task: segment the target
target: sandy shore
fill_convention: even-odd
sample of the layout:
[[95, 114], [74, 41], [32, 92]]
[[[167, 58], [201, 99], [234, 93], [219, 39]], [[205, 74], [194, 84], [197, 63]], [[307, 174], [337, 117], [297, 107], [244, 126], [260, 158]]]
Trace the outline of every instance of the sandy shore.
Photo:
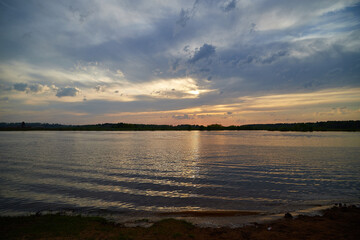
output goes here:
[[[360, 208], [352, 206], [350, 207], [335, 207], [323, 211], [323, 216], [306, 216], [300, 215], [296, 217], [287, 216], [272, 222], [260, 224], [254, 223], [247, 226], [236, 228], [225, 227], [217, 228], [205, 228], [195, 226], [185, 221], [172, 219], [167, 219], [157, 222], [146, 228], [142, 227], [126, 227], [122, 224], [116, 224], [109, 222], [102, 218], [58, 215], [51, 215], [20, 217], [0, 217], [0, 239], [129, 239], [200, 239], [289, 239], [360, 239]], [[201, 213], [187, 212], [183, 212], [178, 215], [194, 215], [205, 218], [213, 216], [215, 212], [205, 212]], [[239, 212], [222, 212], [223, 217], [229, 217], [240, 214]], [[141, 222], [147, 222], [147, 219], [142, 219]], [[250, 211], [248, 214], [255, 214]]]

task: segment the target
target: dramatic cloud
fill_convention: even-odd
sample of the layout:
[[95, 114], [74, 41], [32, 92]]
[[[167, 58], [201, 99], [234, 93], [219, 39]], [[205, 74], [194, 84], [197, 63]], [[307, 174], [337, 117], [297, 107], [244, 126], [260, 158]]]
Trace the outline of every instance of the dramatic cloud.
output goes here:
[[97, 0], [57, 1], [16, 1], [2, 0], [0, 11], [0, 31], [5, 34], [0, 35], [0, 94], [2, 99], [0, 121], [54, 121], [62, 123], [87, 123], [119, 121], [170, 124], [192, 123], [197, 124], [221, 123], [225, 125], [258, 122], [337, 120], [360, 119], [359, 104], [360, 70], [360, 4], [359, 0], [249, 1], [232, 0], [210, 1], [191, 0], [187, 1], [101, 1]]
[[191, 63], [195, 63], [200, 60], [208, 58], [214, 54], [215, 54], [215, 47], [211, 45], [205, 43], [204, 45], [200, 47], [200, 49], [195, 51], [194, 56], [188, 61]]

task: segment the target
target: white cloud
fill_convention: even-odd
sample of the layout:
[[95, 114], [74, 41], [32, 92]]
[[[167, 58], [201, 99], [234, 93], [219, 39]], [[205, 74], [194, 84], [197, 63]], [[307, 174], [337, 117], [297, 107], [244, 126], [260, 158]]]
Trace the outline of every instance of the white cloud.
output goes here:
[[343, 9], [347, 6], [351, 6], [358, 1], [326, 1], [293, 1], [282, 4], [266, 5], [267, 9], [261, 9], [261, 11], [255, 13], [254, 16], [258, 15], [258, 19], [255, 22], [258, 30], [260, 31], [279, 30], [288, 28], [307, 24], [312, 23], [319, 17], [325, 14], [337, 11]]
[[[128, 81], [120, 70], [113, 71], [99, 63], [83, 64], [77, 64], [74, 68], [66, 70], [62, 69], [43, 68], [20, 62], [16, 62], [8, 65], [0, 65], [0, 70], [9, 82], [26, 81], [28, 82], [14, 84], [14, 89], [18, 91], [24, 91], [40, 93], [55, 91], [57, 97], [69, 96], [76, 97], [80, 92], [78, 86], [81, 86], [81, 92], [88, 99], [98, 99], [124, 101], [134, 101], [140, 96], [148, 96], [154, 98], [179, 99], [196, 98], [203, 94], [213, 90], [200, 87], [194, 79], [190, 78], [156, 79], [152, 81], [136, 83]], [[53, 83], [50, 87], [32, 82], [39, 81], [39, 78]], [[68, 83], [73, 83], [74, 86], [69, 86]]]

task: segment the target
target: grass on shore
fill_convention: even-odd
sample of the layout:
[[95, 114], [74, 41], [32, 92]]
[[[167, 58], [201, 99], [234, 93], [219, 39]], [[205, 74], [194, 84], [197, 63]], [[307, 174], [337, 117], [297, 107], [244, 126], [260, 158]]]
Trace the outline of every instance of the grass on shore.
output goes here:
[[354, 207], [335, 207], [324, 211], [324, 216], [317, 216], [313, 217], [305, 216], [300, 216], [293, 219], [288, 217], [268, 224], [257, 224], [240, 228], [233, 229], [224, 227], [220, 228], [199, 228], [185, 221], [170, 219], [161, 220], [148, 228], [136, 227], [126, 227], [109, 222], [102, 218], [96, 217], [66, 216], [58, 214], [52, 215], [31, 216], [21, 217], [0, 217], [0, 239], [108, 239], [126, 240], [147, 239], [241, 239], [332, 239], [360, 239], [360, 208]]

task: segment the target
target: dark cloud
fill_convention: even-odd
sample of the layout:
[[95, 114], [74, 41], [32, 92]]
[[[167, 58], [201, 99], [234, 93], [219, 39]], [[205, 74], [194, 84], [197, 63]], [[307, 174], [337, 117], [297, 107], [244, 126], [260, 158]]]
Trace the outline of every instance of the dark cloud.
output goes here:
[[73, 6], [69, 6], [69, 10], [73, 15], [74, 18], [78, 19], [79, 22], [82, 23], [90, 16], [91, 12], [87, 10], [82, 10], [78, 8]]
[[205, 43], [199, 50], [195, 51], [194, 55], [188, 62], [193, 64], [202, 59], [206, 59], [215, 54], [215, 47], [209, 44], [207, 44]]
[[8, 82], [4, 81], [0, 78], [0, 93], [4, 91], [7, 92], [7, 91], [11, 91], [13, 88], [13, 84]]
[[[266, 49], [258, 49], [253, 51], [252, 54], [254, 55], [242, 56], [241, 55], [230, 57], [228, 58], [227, 63], [233, 64], [235, 66], [240, 66], [250, 64], [271, 64], [281, 59], [290, 55], [289, 51], [286, 49], [290, 47], [289, 46], [285, 46], [275, 47], [271, 46], [270, 45], [270, 50]], [[257, 56], [253, 53], [255, 53], [258, 52]], [[273, 51], [271, 48], [274, 48]]]
[[190, 18], [191, 17], [191, 13], [189, 9], [186, 10], [182, 9], [181, 10], [179, 15], [179, 19], [176, 23], [181, 26], [184, 27], [185, 27], [187, 22]]
[[235, 0], [231, 0], [226, 2], [225, 3], [223, 7], [223, 11], [228, 12], [236, 8], [236, 5], [237, 1]]
[[177, 59], [173, 59], [170, 63], [170, 71], [172, 72], [176, 72], [178, 71], [180, 67], [180, 63], [181, 59], [179, 58], [175, 58]]
[[197, 118], [202, 119], [211, 118], [215, 115], [209, 114], [205, 114], [203, 115], [197, 115]]
[[180, 27], [185, 27], [188, 21], [194, 16], [197, 9], [197, 5], [199, 4], [199, 0], [195, 0], [194, 4], [193, 4], [192, 8], [184, 9], [182, 8], [180, 12], [178, 20], [177, 19], [176, 24], [182, 26]]
[[180, 120], [189, 119], [194, 119], [194, 117], [192, 116], [187, 115], [189, 114], [185, 114], [181, 115], [173, 115], [172, 118]]
[[40, 84], [31, 84], [33, 85], [29, 85], [29, 90], [32, 92], [36, 93], [43, 92], [45, 87], [46, 86], [44, 86]]
[[79, 93], [79, 89], [78, 89], [75, 87], [66, 87], [58, 89], [57, 93], [56, 94], [57, 97], [62, 97], [69, 96], [73, 97], [75, 96]]
[[98, 92], [104, 92], [105, 90], [105, 86], [99, 85], [97, 85], [94, 89]]
[[249, 32], [250, 34], [256, 32], [256, 24], [255, 23], [251, 23], [250, 26]]
[[26, 91], [27, 93], [31, 92], [36, 93], [40, 93], [44, 91], [47, 88], [46, 85], [38, 84], [33, 84], [21, 83], [17, 83], [13, 85], [13, 86], [15, 90], [24, 92]]
[[205, 73], [210, 72], [210, 69], [208, 68], [200, 68], [199, 71]]
[[23, 39], [28, 40], [32, 38], [32, 32], [27, 32], [23, 34], [22, 37]]
[[186, 45], [183, 49], [184, 52], [188, 53], [190, 50], [190, 46], [188, 45]]
[[28, 86], [28, 84], [24, 83], [17, 83], [13, 85], [14, 89], [18, 91], [26, 91]]
[[285, 50], [280, 50], [280, 51], [270, 54], [270, 56], [267, 56], [263, 58], [258, 60], [258, 62], [262, 63], [263, 64], [270, 64], [282, 57], [289, 55], [287, 54], [289, 53]]

